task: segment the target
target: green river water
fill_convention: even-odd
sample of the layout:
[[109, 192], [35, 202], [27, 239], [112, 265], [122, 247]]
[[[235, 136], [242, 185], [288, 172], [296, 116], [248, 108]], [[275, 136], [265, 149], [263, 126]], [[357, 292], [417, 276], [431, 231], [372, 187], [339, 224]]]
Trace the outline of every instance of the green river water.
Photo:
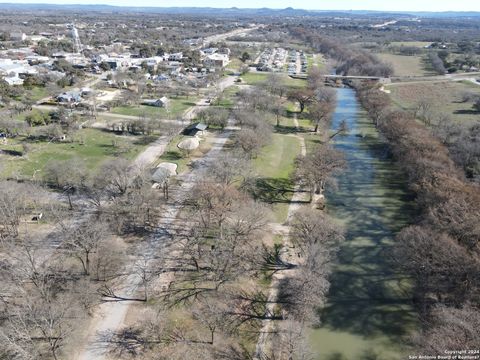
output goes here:
[[338, 189], [327, 194], [329, 214], [345, 225], [346, 239], [339, 249], [338, 262], [332, 274], [327, 306], [321, 312], [321, 327], [311, 331], [310, 342], [317, 360], [392, 360], [408, 358], [409, 351], [401, 342], [414, 329], [416, 316], [412, 306], [409, 281], [391, 266], [389, 251], [395, 235], [401, 228], [410, 222], [414, 212], [411, 196], [405, 186], [405, 179], [393, 161], [387, 158], [385, 147], [371, 121], [366, 118], [352, 89], [342, 88], [337, 90], [338, 101], [332, 125], [336, 129], [342, 120], [347, 120], [349, 134], [337, 138], [334, 146], [345, 153], [348, 168], [338, 179]]

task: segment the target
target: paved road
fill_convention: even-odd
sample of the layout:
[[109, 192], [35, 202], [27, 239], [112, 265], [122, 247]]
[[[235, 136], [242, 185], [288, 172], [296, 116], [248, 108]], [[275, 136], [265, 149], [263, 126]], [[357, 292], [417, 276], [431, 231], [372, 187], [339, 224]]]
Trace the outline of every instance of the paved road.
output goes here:
[[[150, 166], [155, 161], [163, 154], [171, 138], [167, 136], [160, 136], [155, 142], [150, 145], [135, 159], [134, 164], [142, 168]], [[196, 105], [187, 110], [183, 115], [181, 121], [176, 123], [181, 126], [179, 127], [179, 131], [182, 129], [184, 124], [188, 124], [200, 110], [211, 104], [207, 103], [208, 98], [203, 98], [196, 103]], [[228, 76], [220, 81], [217, 86], [220, 91], [222, 91], [226, 88], [233, 85], [238, 77], [234, 76]], [[173, 120], [165, 120], [169, 122]]]
[[244, 29], [244, 28], [240, 29], [236, 29], [226, 33], [213, 35], [205, 38], [203, 44], [196, 47], [195, 49], [201, 49], [205, 44], [218, 42], [226, 39], [229, 37], [245, 33], [245, 34], [259, 28], [261, 26], [259, 25], [252, 27]]
[[[164, 214], [155, 235], [148, 239], [137, 248], [135, 252], [138, 258], [153, 259], [170, 252], [167, 250], [173, 245], [170, 233], [176, 229], [176, 219], [184, 200], [198, 180], [202, 178], [209, 166], [222, 150], [234, 129], [229, 126], [214, 139], [212, 147], [202, 160], [202, 166], [194, 169], [180, 179], [182, 185], [170, 190], [170, 199], [164, 210]], [[101, 305], [95, 314], [89, 329], [89, 337], [83, 351], [74, 358], [78, 360], [96, 360], [108, 358], [106, 351], [108, 344], [108, 335], [118, 330], [123, 326], [128, 310], [132, 303], [131, 301], [122, 301], [120, 302], [108, 302]], [[130, 298], [135, 298], [141, 284], [141, 280], [134, 272], [135, 265], [132, 260], [124, 273], [132, 273], [126, 279], [120, 295]], [[107, 334], [107, 337], [101, 336]]]
[[[170, 233], [175, 226], [175, 221], [180, 209], [180, 205], [196, 182], [203, 177], [210, 163], [214, 161], [235, 129], [230, 122], [229, 126], [221, 133], [216, 136], [209, 151], [202, 160], [202, 166], [197, 167], [187, 174], [178, 177], [182, 185], [170, 191], [170, 199], [164, 210], [164, 214], [155, 236], [142, 243], [135, 252], [137, 258], [148, 256], [153, 258], [167, 252], [168, 247], [172, 245]], [[88, 330], [89, 336], [84, 347], [74, 358], [78, 360], [96, 360], [108, 358], [106, 352], [108, 345], [108, 335], [107, 340], [101, 335], [110, 334], [118, 330], [123, 326], [125, 317], [132, 302], [127, 301], [103, 303], [96, 312]], [[134, 160], [140, 166], [148, 166], [163, 153], [168, 143], [166, 138], [161, 137]], [[127, 266], [125, 273], [132, 273], [124, 281], [120, 295], [129, 298], [134, 298], [138, 291], [141, 282], [139, 277], [134, 272], [135, 262], [131, 261]], [[184, 118], [190, 120], [201, 107], [202, 109], [207, 99], [202, 99], [191, 109], [185, 113]], [[219, 81], [218, 87], [221, 91], [234, 84], [236, 77], [230, 76]]]

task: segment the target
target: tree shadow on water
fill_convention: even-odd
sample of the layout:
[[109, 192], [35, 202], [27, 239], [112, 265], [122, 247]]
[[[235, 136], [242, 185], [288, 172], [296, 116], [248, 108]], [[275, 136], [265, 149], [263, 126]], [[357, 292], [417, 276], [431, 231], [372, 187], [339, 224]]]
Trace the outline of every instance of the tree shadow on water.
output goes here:
[[360, 354], [354, 358], [350, 358], [343, 354], [339, 352], [335, 352], [330, 354], [326, 357], [326, 360], [388, 360], [388, 359], [379, 354], [374, 350], [370, 348], [364, 351]]

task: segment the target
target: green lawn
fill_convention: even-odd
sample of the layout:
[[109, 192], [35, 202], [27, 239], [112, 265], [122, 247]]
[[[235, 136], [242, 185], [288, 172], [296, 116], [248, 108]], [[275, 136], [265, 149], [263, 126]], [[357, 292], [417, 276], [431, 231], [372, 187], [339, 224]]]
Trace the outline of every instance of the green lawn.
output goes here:
[[300, 152], [300, 143], [298, 139], [292, 136], [279, 134], [273, 134], [272, 142], [268, 145], [264, 147], [261, 153], [253, 162], [254, 168], [259, 176], [254, 196], [263, 201], [272, 205], [276, 221], [283, 223], [287, 218], [289, 202], [293, 194], [293, 182], [290, 177], [294, 170], [294, 162], [296, 157]]
[[287, 77], [286, 81], [286, 85], [290, 87], [291, 88], [301, 88], [305, 87], [307, 83], [305, 80], [301, 79], [296, 79], [288, 77]]
[[[88, 169], [93, 170], [102, 162], [107, 159], [121, 156], [129, 159], [133, 159], [144, 149], [145, 145], [141, 144], [138, 137], [128, 136], [121, 136], [95, 129], [82, 129], [77, 131], [73, 137], [73, 142], [29, 142], [24, 137], [20, 137], [13, 139], [9, 139], [7, 145], [0, 145], [0, 150], [8, 151], [11, 155], [4, 154], [0, 155], [0, 161], [4, 166], [1, 177], [17, 176], [16, 175], [29, 177], [37, 172], [41, 172], [45, 165], [50, 160], [67, 160], [75, 158], [82, 160]], [[18, 156], [23, 154], [23, 144], [27, 144], [29, 148], [25, 156]]]
[[144, 105], [132, 106], [124, 106], [116, 107], [111, 110], [112, 113], [124, 115], [137, 116], [159, 117], [163, 118], [176, 117], [180, 116], [189, 108], [195, 105], [197, 99], [194, 97], [187, 98], [183, 97], [176, 98], [170, 99], [170, 103], [168, 109], [159, 107], [149, 106]]
[[310, 54], [308, 54], [307, 57], [307, 69], [310, 70], [314, 64], [314, 55]]
[[177, 173], [179, 174], [184, 172], [187, 170], [187, 166], [190, 160], [177, 146], [182, 140], [187, 137], [183, 135], [177, 135], [172, 139], [162, 155], [159, 159], [158, 163], [165, 162], [171, 162], [177, 164]]
[[38, 87], [33, 87], [30, 91], [29, 89], [27, 94], [29, 99], [34, 100], [32, 101], [37, 101], [44, 98], [48, 97], [49, 94], [48, 93], [47, 89], [44, 87], [40, 87], [36, 86]]
[[242, 80], [247, 84], [250, 85], [257, 85], [263, 82], [267, 79], [269, 73], [249, 72], [241, 76]]
[[[241, 76], [243, 82], [249, 85], [258, 85], [266, 81], [270, 73], [268, 72], [249, 72]], [[297, 88], [306, 86], [306, 81], [302, 79], [295, 79], [291, 78], [285, 74], [282, 74], [286, 76], [284, 76], [285, 85], [291, 88]]]

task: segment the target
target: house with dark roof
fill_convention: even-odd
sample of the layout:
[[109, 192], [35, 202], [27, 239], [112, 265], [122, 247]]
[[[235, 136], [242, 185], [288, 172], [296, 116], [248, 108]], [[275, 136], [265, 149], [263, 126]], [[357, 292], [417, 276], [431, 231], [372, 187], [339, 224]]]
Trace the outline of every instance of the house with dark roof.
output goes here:
[[208, 125], [199, 122], [195, 122], [186, 127], [183, 131], [183, 134], [189, 136], [194, 136], [198, 134], [198, 133], [202, 134], [208, 127]]
[[146, 99], [142, 101], [142, 105], [152, 106], [159, 107], [167, 107], [169, 103], [169, 99], [165, 96], [159, 99]]

